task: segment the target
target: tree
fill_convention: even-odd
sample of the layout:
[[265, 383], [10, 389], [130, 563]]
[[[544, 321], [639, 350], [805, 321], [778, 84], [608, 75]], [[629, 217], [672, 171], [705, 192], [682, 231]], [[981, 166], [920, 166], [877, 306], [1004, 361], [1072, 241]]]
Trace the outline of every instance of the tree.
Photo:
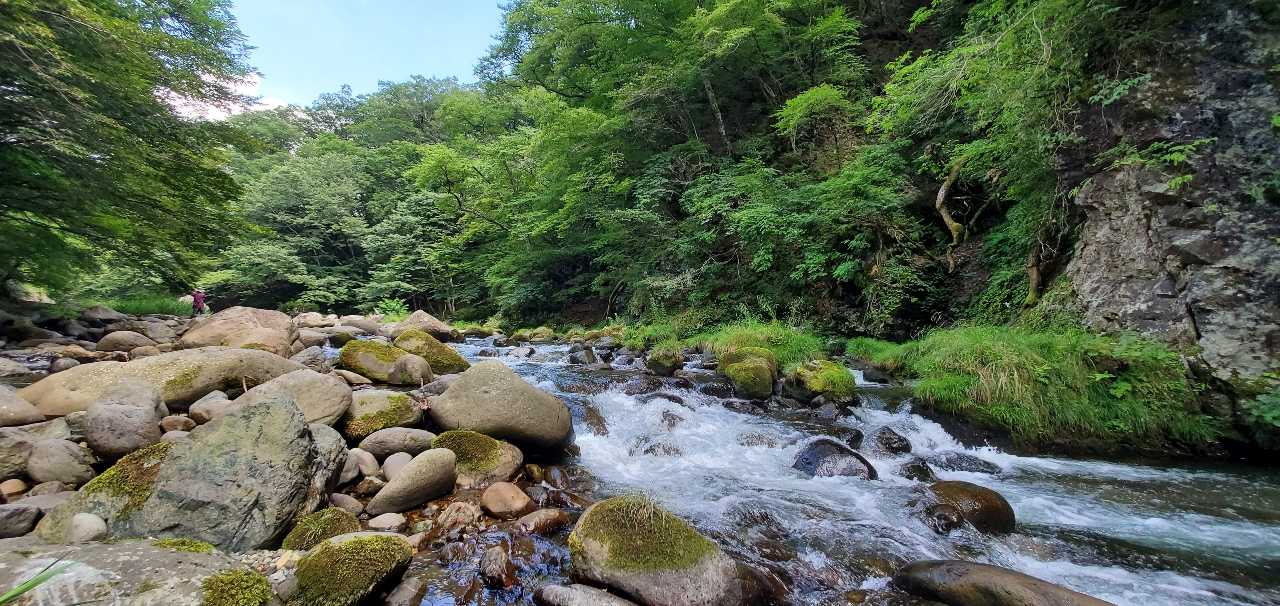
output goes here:
[[183, 101], [223, 107], [245, 101], [233, 92], [233, 85], [248, 76], [247, 49], [225, 0], [190, 2], [182, 0], [16, 0], [0, 3], [0, 277], [58, 286], [77, 272], [95, 267], [97, 257], [108, 250], [116, 262], [134, 265], [180, 288], [194, 280], [201, 258], [228, 245], [241, 224], [231, 209], [241, 190], [224, 169], [222, 147], [241, 138], [230, 126], [179, 116], [173, 104]]

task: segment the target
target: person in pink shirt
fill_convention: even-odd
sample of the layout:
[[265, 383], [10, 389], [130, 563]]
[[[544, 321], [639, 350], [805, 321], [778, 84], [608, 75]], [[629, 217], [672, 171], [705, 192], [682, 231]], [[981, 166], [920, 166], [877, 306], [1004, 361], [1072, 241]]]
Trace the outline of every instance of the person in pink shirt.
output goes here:
[[191, 317], [194, 318], [203, 313], [207, 313], [207, 307], [205, 301], [206, 296], [204, 291], [201, 289], [197, 289], [192, 293], [193, 303], [193, 312]]

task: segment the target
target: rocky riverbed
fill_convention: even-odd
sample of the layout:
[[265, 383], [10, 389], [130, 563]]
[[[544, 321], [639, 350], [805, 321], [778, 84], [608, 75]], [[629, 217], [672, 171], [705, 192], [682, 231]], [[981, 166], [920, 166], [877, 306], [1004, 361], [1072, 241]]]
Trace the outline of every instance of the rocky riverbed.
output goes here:
[[88, 600], [124, 604], [614, 604], [670, 605], [821, 604], [1280, 604], [1280, 478], [1273, 472], [1227, 466], [1208, 468], [1020, 457], [989, 446], [962, 442], [914, 411], [906, 391], [818, 362], [783, 377], [767, 350], [744, 350], [716, 359], [694, 352], [628, 352], [611, 333], [560, 337], [547, 330], [509, 336], [474, 328], [465, 334], [419, 311], [402, 323], [234, 308], [196, 322], [166, 317], [127, 318], [99, 308], [74, 325], [35, 334], [3, 352], [9, 390], [0, 385], [0, 460], [6, 504], [1, 509], [0, 589], [17, 585], [51, 565], [70, 565], [23, 598], [32, 604], [70, 604]]

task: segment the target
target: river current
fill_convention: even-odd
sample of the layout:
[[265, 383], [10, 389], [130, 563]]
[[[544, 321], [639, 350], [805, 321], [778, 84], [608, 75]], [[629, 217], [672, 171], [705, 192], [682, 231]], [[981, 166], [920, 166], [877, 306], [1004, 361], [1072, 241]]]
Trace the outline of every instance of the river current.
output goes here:
[[[792, 591], [787, 601], [798, 604], [843, 604], [849, 595], [883, 590], [897, 566], [922, 559], [966, 559], [1013, 568], [1123, 606], [1280, 604], [1280, 472], [1230, 464], [1173, 465], [1019, 456], [989, 446], [969, 450], [937, 424], [915, 413], [908, 392], [859, 380], [862, 404], [847, 417], [826, 422], [798, 410], [751, 415], [726, 408], [727, 401], [697, 389], [721, 380], [711, 371], [697, 371], [693, 381], [664, 379], [660, 386], [637, 369], [591, 371], [567, 364], [568, 346], [542, 345], [531, 358], [513, 358], [505, 347], [497, 357], [529, 382], [566, 400], [574, 411], [579, 456], [574, 462], [587, 475], [593, 498], [641, 492], [688, 521], [736, 557], [770, 573]], [[941, 536], [923, 521], [921, 498], [926, 484], [905, 478], [899, 468], [915, 455], [926, 457], [959, 450], [999, 466], [999, 473], [935, 470], [940, 480], [964, 480], [993, 489], [1008, 499], [1017, 516], [1017, 533], [999, 538], [961, 528]], [[861, 451], [880, 473], [872, 482], [850, 477], [810, 478], [791, 467], [800, 448], [814, 437], [839, 435], [858, 428], [868, 437]], [[876, 449], [870, 435], [885, 425], [911, 441], [912, 454], [895, 455]], [[475, 362], [485, 342], [454, 346]]]

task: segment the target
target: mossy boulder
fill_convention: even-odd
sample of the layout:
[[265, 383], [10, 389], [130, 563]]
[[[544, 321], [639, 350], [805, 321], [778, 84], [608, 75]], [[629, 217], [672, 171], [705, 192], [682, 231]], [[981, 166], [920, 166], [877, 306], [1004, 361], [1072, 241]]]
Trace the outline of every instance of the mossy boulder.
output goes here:
[[344, 369], [364, 376], [375, 382], [384, 383], [388, 382], [389, 374], [394, 370], [396, 361], [401, 357], [409, 353], [395, 346], [377, 341], [365, 340], [352, 340], [343, 345], [339, 354], [339, 365]]
[[415, 425], [422, 419], [422, 413], [413, 398], [406, 393], [380, 390], [363, 390], [354, 393], [352, 404], [344, 418], [342, 431], [345, 436], [352, 439], [361, 439], [383, 429]]
[[823, 360], [804, 363], [784, 379], [784, 387], [792, 396], [805, 400], [810, 400], [820, 395], [824, 397], [828, 402], [845, 403], [857, 402], [856, 379], [846, 368], [834, 362]]
[[246, 569], [237, 569], [207, 577], [201, 584], [204, 595], [202, 606], [263, 606], [269, 603], [274, 597], [271, 585], [268, 579], [258, 572]]
[[162, 442], [123, 456], [116, 464], [88, 483], [75, 495], [49, 513], [36, 527], [36, 532], [41, 538], [54, 543], [62, 542], [70, 530], [72, 519], [77, 513], [89, 513], [108, 521], [108, 530], [118, 529], [119, 521], [126, 521], [146, 503], [163, 464], [175, 442]]
[[605, 586], [632, 597], [644, 605], [700, 606], [738, 606], [752, 603], [760, 593], [753, 574], [728, 556], [716, 545], [683, 521], [643, 497], [621, 496], [597, 503], [582, 515], [569, 538], [570, 562], [574, 577], [583, 581]]
[[309, 550], [321, 542], [333, 537], [362, 531], [359, 520], [349, 512], [339, 508], [331, 507], [297, 519], [294, 529], [284, 538], [282, 549], [301, 551]]
[[405, 320], [395, 325], [392, 330], [392, 338], [399, 338], [404, 332], [414, 331], [424, 332], [443, 342], [465, 342], [461, 332], [424, 311], [418, 310], [409, 315]]
[[287, 604], [291, 606], [353, 606], [381, 586], [395, 582], [399, 573], [406, 568], [415, 551], [408, 540], [400, 535], [389, 533], [360, 532], [335, 537], [322, 542], [306, 554], [299, 562], [297, 568], [298, 590]]
[[677, 370], [684, 367], [684, 356], [683, 351], [678, 344], [671, 342], [665, 342], [654, 346], [645, 361], [646, 367], [655, 374], [662, 376], [671, 376]]
[[536, 344], [549, 343], [553, 342], [556, 336], [554, 330], [548, 327], [539, 327], [529, 332], [529, 341]]
[[434, 374], [430, 365], [425, 359], [420, 356], [412, 354], [407, 354], [399, 358], [394, 365], [392, 370], [388, 375], [388, 384], [416, 387], [425, 385], [434, 381]]
[[432, 441], [432, 448], [442, 448], [452, 450], [457, 458], [457, 485], [465, 487], [478, 487], [508, 480], [523, 466], [523, 454], [519, 449], [512, 445], [475, 432], [464, 430], [456, 430], [443, 433]]
[[761, 400], [769, 398], [773, 392], [773, 373], [768, 365], [759, 358], [754, 358], [724, 366], [721, 362], [721, 372], [726, 375], [732, 385], [734, 393], [737, 397], [753, 400]]
[[403, 350], [424, 358], [430, 365], [432, 372], [439, 374], [455, 374], [470, 368], [471, 364], [455, 350], [442, 342], [427, 332], [415, 330], [408, 330], [395, 339], [395, 346]]
[[159, 389], [167, 407], [172, 410], [185, 410], [193, 403], [213, 391], [225, 391], [242, 387], [242, 383], [252, 387], [292, 372], [305, 369], [302, 364], [262, 351], [239, 349], [206, 348], [173, 352], [126, 362], [100, 362], [80, 365], [49, 376], [19, 391], [18, 395], [48, 416], [63, 416], [86, 410], [109, 388], [123, 378], [134, 377], [147, 381]]
[[778, 375], [778, 368], [775, 355], [768, 349], [756, 347], [745, 347], [731, 351], [720, 356], [717, 369], [721, 373], [726, 373], [727, 368], [732, 365], [747, 362], [763, 364], [768, 368], [772, 379], [776, 379]]
[[429, 415], [439, 427], [446, 430], [467, 429], [510, 442], [522, 448], [547, 449], [567, 442], [572, 436], [571, 414], [564, 402], [552, 395], [529, 384], [503, 363], [495, 360], [485, 360], [474, 365], [451, 383], [443, 395], [433, 400]]

